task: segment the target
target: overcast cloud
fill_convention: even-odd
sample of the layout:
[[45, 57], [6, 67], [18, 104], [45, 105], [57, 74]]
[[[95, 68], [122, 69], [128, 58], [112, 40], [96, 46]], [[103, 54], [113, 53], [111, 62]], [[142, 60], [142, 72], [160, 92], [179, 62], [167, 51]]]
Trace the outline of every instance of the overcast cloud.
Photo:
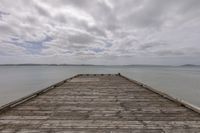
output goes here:
[[189, 63], [200, 64], [200, 0], [14, 0], [0, 0], [0, 63], [66, 63], [79, 63], [83, 64], [87, 63], [94, 64], [167, 64], [175, 65]]

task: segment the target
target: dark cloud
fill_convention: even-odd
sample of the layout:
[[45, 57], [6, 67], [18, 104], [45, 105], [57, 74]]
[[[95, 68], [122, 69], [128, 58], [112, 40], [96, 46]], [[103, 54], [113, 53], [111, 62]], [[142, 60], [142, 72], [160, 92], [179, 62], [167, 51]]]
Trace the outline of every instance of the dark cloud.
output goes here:
[[162, 8], [163, 4], [160, 5], [159, 2], [154, 5], [149, 1], [150, 5], [149, 3], [148, 6], [146, 6], [133, 13], [130, 14], [126, 20], [127, 22], [136, 26], [143, 27], [141, 28], [152, 27], [150, 26], [156, 27], [161, 26], [163, 21], [162, 20], [162, 16], [163, 18], [162, 14], [164, 9]]
[[69, 43], [73, 43], [72, 44], [74, 43], [81, 44], [90, 44], [94, 41], [94, 37], [88, 34], [84, 33], [78, 33], [80, 34], [70, 35], [71, 34], [67, 35], [67, 36]]
[[8, 14], [10, 13], [0, 11], [0, 21], [3, 21], [4, 16], [10, 15]]
[[43, 7], [39, 5], [36, 5], [35, 3], [35, 8], [39, 14], [46, 17], [50, 17], [51, 16], [49, 11], [48, 11]]
[[163, 50], [155, 52], [157, 55], [162, 56], [178, 56], [185, 55], [185, 53], [183, 51], [179, 50]]
[[4, 23], [0, 23], [0, 27], [2, 35], [4, 33], [5, 34], [9, 34], [14, 32], [14, 29], [13, 31], [12, 26], [11, 28], [8, 24]]
[[154, 48], [157, 48], [161, 46], [167, 47], [167, 43], [165, 42], [148, 42], [150, 43], [146, 43], [139, 46], [139, 50], [146, 50]]

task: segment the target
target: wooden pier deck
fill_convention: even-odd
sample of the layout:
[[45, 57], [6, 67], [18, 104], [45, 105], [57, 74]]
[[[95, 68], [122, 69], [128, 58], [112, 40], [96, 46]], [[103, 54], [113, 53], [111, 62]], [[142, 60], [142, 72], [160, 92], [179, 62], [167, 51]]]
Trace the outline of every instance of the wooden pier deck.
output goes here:
[[177, 101], [169, 96], [154, 90], [135, 81], [130, 80], [120, 75], [89, 75], [83, 74], [85, 75], [78, 75], [40, 91], [4, 106], [0, 108], [0, 133], [13, 133], [18, 132], [27, 133], [31, 132], [32, 133], [51, 133], [55, 132], [64, 133], [109, 133], [200, 133], [200, 115], [199, 110], [194, 108], [187, 104]]

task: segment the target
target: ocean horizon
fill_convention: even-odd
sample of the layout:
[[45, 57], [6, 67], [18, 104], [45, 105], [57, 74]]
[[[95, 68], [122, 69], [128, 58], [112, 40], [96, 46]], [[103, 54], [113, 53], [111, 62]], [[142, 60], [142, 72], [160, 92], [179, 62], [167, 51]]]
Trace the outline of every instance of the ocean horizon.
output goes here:
[[95, 74], [93, 73], [100, 74], [113, 74], [120, 73], [123, 75], [148, 85], [152, 87], [157, 90], [164, 92], [172, 96], [183, 100], [196, 106], [200, 107], [200, 98], [199, 100], [200, 94], [200, 67], [195, 67], [189, 66], [187, 67], [179, 66], [174, 67], [170, 66], [145, 66], [147, 65], [141, 66], [99, 66], [94, 65], [88, 66], [75, 66], [70, 66], [0, 66], [0, 106], [1, 106], [15, 100], [47, 87], [64, 79], [69, 78], [77, 74]]

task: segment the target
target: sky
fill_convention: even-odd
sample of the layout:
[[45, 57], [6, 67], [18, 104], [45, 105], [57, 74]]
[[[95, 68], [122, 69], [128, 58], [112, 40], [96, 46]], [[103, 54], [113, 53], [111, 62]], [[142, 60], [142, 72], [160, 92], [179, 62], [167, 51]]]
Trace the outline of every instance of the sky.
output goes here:
[[200, 0], [13, 0], [0, 0], [0, 64], [41, 63], [48, 63], [87, 64], [122, 65], [129, 64], [146, 64], [169, 65], [194, 64], [200, 64]]

